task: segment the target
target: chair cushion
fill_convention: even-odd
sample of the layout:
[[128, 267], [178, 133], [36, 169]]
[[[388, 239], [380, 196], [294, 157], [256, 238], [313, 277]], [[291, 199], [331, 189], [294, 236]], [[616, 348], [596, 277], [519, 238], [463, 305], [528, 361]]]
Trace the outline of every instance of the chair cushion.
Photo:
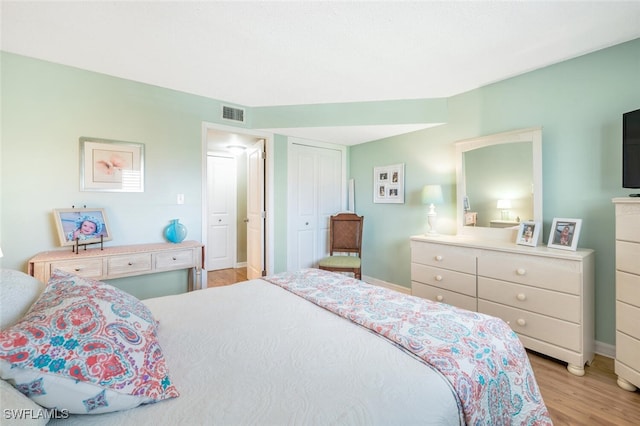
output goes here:
[[319, 266], [323, 267], [336, 268], [360, 268], [361, 264], [361, 258], [354, 256], [330, 256], [323, 259], [319, 262]]

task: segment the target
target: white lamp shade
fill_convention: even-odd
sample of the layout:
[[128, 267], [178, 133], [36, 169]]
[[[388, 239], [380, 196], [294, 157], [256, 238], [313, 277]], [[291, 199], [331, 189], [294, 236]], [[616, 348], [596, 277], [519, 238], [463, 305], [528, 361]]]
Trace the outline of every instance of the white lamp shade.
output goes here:
[[510, 209], [511, 207], [511, 201], [507, 199], [501, 199], [497, 201], [497, 208], [500, 209]]
[[443, 197], [441, 185], [424, 185], [422, 192], [422, 204], [439, 204], [443, 203]]

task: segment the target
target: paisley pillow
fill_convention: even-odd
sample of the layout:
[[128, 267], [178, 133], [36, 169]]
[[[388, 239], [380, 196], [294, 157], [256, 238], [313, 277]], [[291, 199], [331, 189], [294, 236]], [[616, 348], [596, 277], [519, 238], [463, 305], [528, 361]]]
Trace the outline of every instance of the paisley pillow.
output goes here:
[[55, 271], [42, 295], [18, 323], [0, 332], [0, 375], [33, 401], [44, 407], [61, 409], [80, 414], [96, 414], [122, 410], [175, 397], [180, 395], [170, 380], [166, 363], [157, 338], [157, 323], [146, 306], [134, 297], [105, 283], [83, 278], [60, 271]]

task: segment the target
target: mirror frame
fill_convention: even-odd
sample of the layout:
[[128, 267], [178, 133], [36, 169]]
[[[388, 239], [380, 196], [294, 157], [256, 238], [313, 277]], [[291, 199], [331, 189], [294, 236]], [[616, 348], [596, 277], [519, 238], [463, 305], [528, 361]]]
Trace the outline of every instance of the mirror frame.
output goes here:
[[464, 226], [464, 197], [466, 193], [466, 187], [464, 171], [464, 152], [488, 146], [510, 143], [523, 142], [532, 142], [533, 190], [533, 220], [542, 224], [543, 220], [543, 208], [542, 203], [543, 197], [542, 174], [542, 127], [532, 127], [473, 138], [459, 141], [455, 143], [456, 147], [457, 202], [457, 235], [486, 239], [499, 240], [510, 242], [514, 242], [518, 229], [499, 228]]

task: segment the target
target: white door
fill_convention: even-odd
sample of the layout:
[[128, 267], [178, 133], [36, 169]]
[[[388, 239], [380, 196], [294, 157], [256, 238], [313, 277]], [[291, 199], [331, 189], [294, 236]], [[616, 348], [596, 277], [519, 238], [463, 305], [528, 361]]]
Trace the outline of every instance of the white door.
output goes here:
[[252, 279], [261, 277], [266, 273], [265, 262], [264, 244], [265, 232], [265, 203], [264, 164], [265, 160], [264, 151], [264, 140], [260, 140], [247, 150], [247, 253], [247, 278]]
[[237, 221], [236, 190], [236, 159], [227, 157], [209, 155], [207, 158], [208, 218], [207, 248], [206, 253], [207, 259], [206, 263], [208, 270], [216, 270], [234, 267], [236, 258], [236, 236], [237, 232], [236, 225]]
[[288, 161], [288, 181], [289, 191], [288, 204], [289, 208], [288, 249], [288, 269], [293, 270], [317, 266], [318, 261], [328, 253], [329, 227], [329, 216], [343, 210], [344, 190], [344, 179], [342, 155], [342, 150], [312, 146], [294, 143], [290, 145]]

